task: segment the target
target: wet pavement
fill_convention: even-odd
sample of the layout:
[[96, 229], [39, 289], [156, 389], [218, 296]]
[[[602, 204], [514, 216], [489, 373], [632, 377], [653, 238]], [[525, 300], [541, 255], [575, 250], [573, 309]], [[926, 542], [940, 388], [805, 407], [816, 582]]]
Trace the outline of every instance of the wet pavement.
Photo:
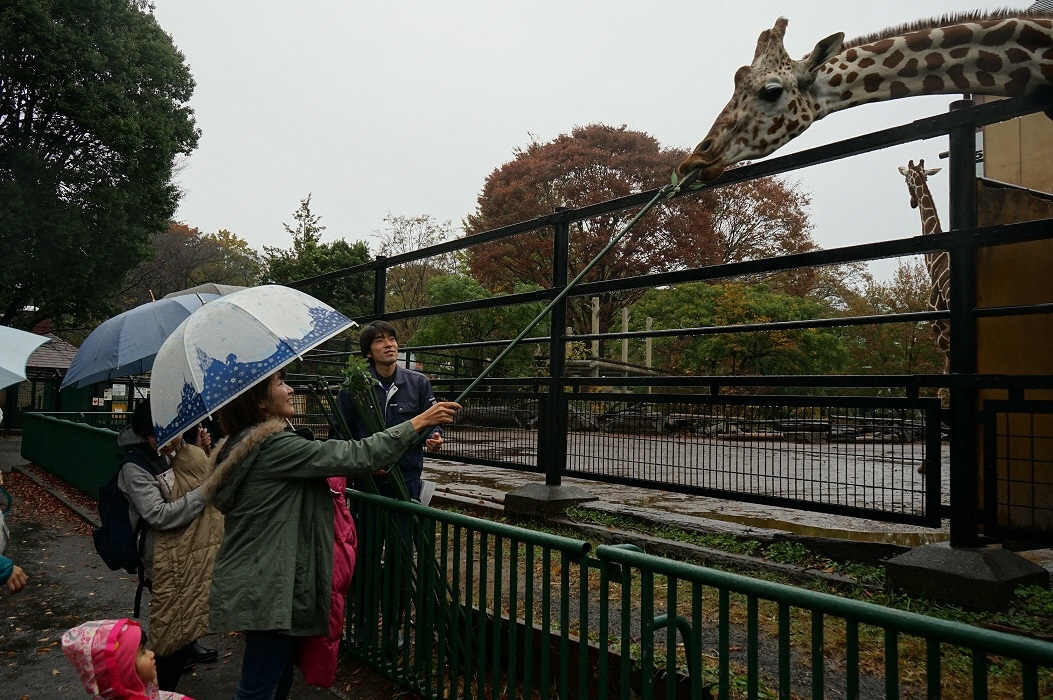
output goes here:
[[[950, 529], [946, 520], [939, 529], [853, 517], [810, 512], [768, 505], [742, 502], [581, 479], [563, 478], [562, 484], [577, 486], [597, 498], [588, 507], [670, 524], [674, 523], [700, 531], [724, 531], [745, 536], [780, 533], [804, 537], [837, 538], [855, 542], [874, 542], [911, 546], [947, 540]], [[436, 482], [437, 497], [442, 498], [445, 493], [502, 506], [506, 492], [527, 484], [544, 482], [543, 475], [495, 467], [438, 459], [429, 456], [425, 461], [424, 478]], [[950, 485], [944, 483], [943, 488], [945, 503]]]
[[[4, 488], [12, 494], [15, 503], [6, 518], [13, 538], [5, 554], [25, 570], [29, 578], [27, 588], [15, 596], [0, 590], [0, 700], [46, 700], [87, 697], [74, 670], [61, 650], [60, 637], [67, 629], [88, 620], [131, 617], [137, 579], [133, 576], [109, 570], [99, 559], [90, 536], [91, 526], [18, 469], [24, 469], [18, 437], [0, 437], [0, 471], [4, 472]], [[202, 643], [220, 652], [214, 663], [198, 664], [181, 678], [178, 691], [198, 700], [231, 699], [238, 679], [243, 651], [243, 640], [238, 634], [216, 634], [201, 638]], [[414, 697], [346, 655], [341, 660], [337, 681], [329, 691], [307, 685], [297, 676], [290, 697], [316, 700]], [[69, 499], [74, 507], [84, 497], [73, 493]], [[148, 617], [146, 592], [142, 623]]]

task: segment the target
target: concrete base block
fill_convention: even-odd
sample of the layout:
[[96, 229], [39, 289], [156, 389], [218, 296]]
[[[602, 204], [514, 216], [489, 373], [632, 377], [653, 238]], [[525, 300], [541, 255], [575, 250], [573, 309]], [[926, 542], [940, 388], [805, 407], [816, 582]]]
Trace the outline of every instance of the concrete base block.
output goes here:
[[889, 586], [895, 590], [912, 595], [920, 595], [974, 608], [998, 610], [1008, 605], [1015, 587], [1023, 585], [1050, 586], [1050, 575], [1047, 570], [1011, 551], [998, 548], [951, 548], [947, 542], [922, 546], [888, 560], [885, 564], [886, 576]]
[[597, 498], [578, 486], [559, 485], [553, 486], [542, 484], [527, 484], [508, 492], [505, 496], [504, 503], [506, 512], [521, 516], [543, 518], [561, 514], [569, 507], [585, 502], [597, 500]]

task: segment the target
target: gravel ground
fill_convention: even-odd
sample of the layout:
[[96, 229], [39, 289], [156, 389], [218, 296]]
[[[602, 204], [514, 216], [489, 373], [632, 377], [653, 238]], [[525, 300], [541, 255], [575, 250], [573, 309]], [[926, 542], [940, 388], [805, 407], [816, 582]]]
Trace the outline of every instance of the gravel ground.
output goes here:
[[[73, 669], [61, 651], [60, 640], [64, 630], [91, 619], [131, 617], [136, 583], [134, 576], [108, 570], [95, 553], [89, 525], [74, 509], [96, 514], [95, 501], [71, 489], [42, 470], [23, 464], [14, 471], [4, 471], [3, 487], [13, 496], [14, 504], [6, 518], [13, 537], [6, 554], [30, 576], [26, 590], [15, 596], [0, 592], [0, 700], [46, 700], [86, 696]], [[243, 650], [240, 634], [206, 636], [201, 642], [220, 651], [217, 662], [196, 665], [193, 671], [183, 674], [178, 690], [198, 700], [230, 698], [238, 678]], [[309, 699], [415, 698], [345, 653], [335, 683], [329, 691], [306, 685], [298, 676], [291, 697]], [[0, 439], [0, 452], [10, 445], [11, 438]], [[63, 501], [55, 497], [48, 489], [63, 493]]]

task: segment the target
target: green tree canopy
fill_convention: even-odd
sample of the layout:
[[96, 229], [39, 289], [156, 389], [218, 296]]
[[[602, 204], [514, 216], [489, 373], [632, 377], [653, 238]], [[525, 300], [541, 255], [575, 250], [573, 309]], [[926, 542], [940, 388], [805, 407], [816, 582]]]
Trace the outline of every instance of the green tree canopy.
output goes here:
[[[479, 342], [495, 340], [510, 340], [518, 335], [540, 312], [545, 305], [538, 303], [490, 308], [426, 318], [409, 342], [415, 346]], [[441, 360], [425, 360], [425, 366], [431, 365], [429, 372], [473, 377], [478, 375], [501, 350], [504, 346], [488, 346], [443, 351], [445, 357]], [[434, 278], [428, 285], [427, 296], [429, 305], [437, 305], [490, 298], [494, 295], [468, 275], [455, 274]], [[534, 363], [534, 346], [520, 346], [514, 349], [502, 362], [491, 376], [531, 376]], [[534, 335], [543, 336], [549, 332], [548, 319], [539, 322]], [[516, 293], [534, 291], [538, 287], [519, 284], [512, 291]]]
[[27, 328], [44, 319], [79, 318], [115, 310], [112, 299], [123, 288], [125, 275], [150, 254], [151, 236], [167, 229], [180, 195], [171, 178], [176, 157], [192, 152], [200, 136], [188, 104], [195, 84], [183, 58], [144, 3], [136, 0], [15, 0], [0, 7], [0, 313], [0, 323]]
[[[755, 375], [808, 374], [840, 371], [846, 362], [846, 351], [837, 333], [826, 329], [801, 329], [659, 338], [654, 341], [655, 365], [671, 371], [689, 374], [722, 375]], [[766, 285], [692, 283], [651, 290], [632, 309], [634, 324], [642, 327], [644, 317], [653, 317], [653, 329], [668, 329], [749, 324], [810, 319], [822, 316], [822, 305], [817, 302], [773, 290]]]
[[[292, 238], [292, 249], [264, 246], [265, 263], [264, 282], [285, 284], [359, 265], [371, 261], [368, 245], [361, 241], [351, 244], [341, 238], [331, 243], [321, 243], [321, 235], [325, 228], [320, 222], [322, 218], [311, 211], [311, 194], [299, 202], [301, 203], [294, 215], [296, 225], [282, 224]], [[363, 275], [326, 280], [301, 287], [306, 292], [348, 316], [358, 316], [368, 313], [372, 308], [373, 279]]]
[[[457, 260], [454, 254], [446, 253], [426, 259], [418, 260], [389, 268], [386, 273], [386, 309], [391, 312], [427, 306], [427, 290], [429, 282], [439, 276], [451, 274], [457, 271]], [[429, 215], [410, 217], [388, 214], [384, 219], [386, 227], [383, 231], [375, 232], [380, 238], [379, 255], [390, 257], [439, 244], [452, 238], [452, 227], [449, 221], [438, 223]], [[407, 318], [400, 321], [401, 331], [406, 337], [411, 337], [419, 327], [419, 319]]]
[[[933, 335], [931, 324], [923, 322], [908, 322], [847, 327], [841, 330], [850, 353], [849, 372], [857, 374], [938, 374], [943, 371], [943, 360]], [[846, 315], [863, 316], [927, 311], [931, 280], [924, 262], [920, 258], [906, 262], [900, 261], [892, 280], [878, 281], [868, 274], [865, 278], [858, 294], [847, 299]]]

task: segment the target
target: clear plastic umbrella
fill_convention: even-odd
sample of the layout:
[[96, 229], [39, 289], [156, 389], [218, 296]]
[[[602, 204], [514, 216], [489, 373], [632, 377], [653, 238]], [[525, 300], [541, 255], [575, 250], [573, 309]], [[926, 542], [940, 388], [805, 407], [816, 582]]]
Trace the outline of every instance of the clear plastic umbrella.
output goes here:
[[0, 389], [26, 380], [26, 363], [30, 355], [42, 344], [49, 342], [50, 338], [5, 326], [0, 326]]
[[217, 298], [187, 318], [162, 345], [154, 361], [150, 385], [151, 407], [157, 444], [162, 445], [214, 412], [257, 383], [330, 338], [357, 324], [326, 304], [298, 290], [278, 285], [267, 285], [247, 289]]
[[169, 335], [193, 312], [207, 302], [220, 297], [210, 294], [192, 294], [148, 302], [104, 321], [87, 337], [76, 353], [60, 388], [71, 386], [82, 387], [104, 380], [144, 373], [151, 369], [157, 352]]

